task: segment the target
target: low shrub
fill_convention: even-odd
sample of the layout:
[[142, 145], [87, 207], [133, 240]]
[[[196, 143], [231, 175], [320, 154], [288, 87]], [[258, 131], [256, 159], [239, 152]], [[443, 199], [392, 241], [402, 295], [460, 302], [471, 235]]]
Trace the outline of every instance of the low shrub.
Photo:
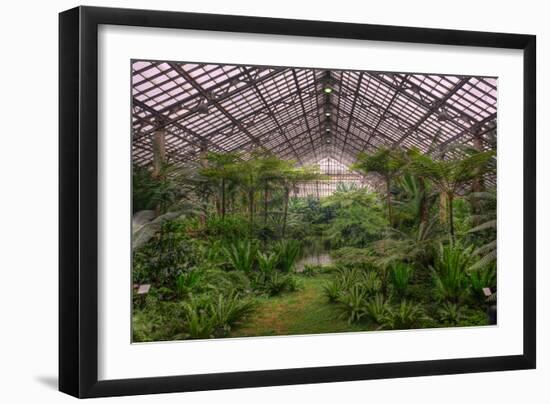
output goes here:
[[366, 306], [366, 300], [368, 296], [368, 291], [361, 285], [355, 285], [347, 291], [340, 294], [338, 298], [339, 306], [342, 312], [341, 316], [347, 319], [349, 324], [359, 321], [364, 315], [366, 311], [365, 304]]
[[405, 263], [400, 262], [396, 262], [391, 266], [390, 273], [390, 277], [391, 283], [396, 293], [401, 297], [405, 296], [411, 279], [413, 275], [413, 270], [411, 266]]
[[388, 329], [402, 329], [421, 328], [424, 322], [428, 319], [422, 306], [419, 304], [404, 300], [397, 307], [390, 310], [382, 327]]

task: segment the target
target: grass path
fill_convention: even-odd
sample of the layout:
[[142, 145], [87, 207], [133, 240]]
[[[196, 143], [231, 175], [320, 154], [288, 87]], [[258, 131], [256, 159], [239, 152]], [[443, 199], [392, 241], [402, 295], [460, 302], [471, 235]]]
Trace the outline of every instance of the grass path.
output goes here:
[[345, 320], [340, 318], [338, 308], [333, 304], [329, 304], [323, 293], [322, 287], [327, 279], [327, 275], [320, 275], [313, 277], [301, 277], [303, 288], [297, 291], [285, 293], [279, 296], [262, 299], [258, 308], [246, 323], [235, 329], [229, 335], [233, 337], [256, 336], [289, 335], [343, 332], [348, 331], [360, 331], [368, 329], [365, 325], [349, 325]]

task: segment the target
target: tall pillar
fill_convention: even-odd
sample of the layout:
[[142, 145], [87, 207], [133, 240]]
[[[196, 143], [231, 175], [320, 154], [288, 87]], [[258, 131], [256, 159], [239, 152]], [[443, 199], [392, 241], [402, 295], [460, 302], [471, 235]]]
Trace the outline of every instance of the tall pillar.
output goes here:
[[165, 141], [166, 131], [163, 129], [157, 129], [153, 134], [152, 140], [153, 146], [153, 175], [155, 178], [160, 176], [162, 169], [164, 163], [166, 158], [166, 148]]

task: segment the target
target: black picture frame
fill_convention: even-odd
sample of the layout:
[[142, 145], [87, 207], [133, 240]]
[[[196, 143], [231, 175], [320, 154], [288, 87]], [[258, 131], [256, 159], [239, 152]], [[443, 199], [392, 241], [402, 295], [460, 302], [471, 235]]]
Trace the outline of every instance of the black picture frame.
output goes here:
[[[536, 368], [536, 167], [535, 161], [536, 135], [536, 36], [526, 35], [313, 21], [175, 12], [85, 7], [76, 7], [59, 15], [59, 250], [59, 390], [79, 398], [283, 385], [495, 371]], [[98, 381], [98, 151], [98, 28], [100, 24], [286, 35], [448, 45], [523, 49], [524, 70], [523, 85], [523, 139], [524, 145], [523, 168], [524, 182], [523, 195], [524, 207], [523, 252], [523, 351], [521, 355], [423, 361], [288, 369]]]

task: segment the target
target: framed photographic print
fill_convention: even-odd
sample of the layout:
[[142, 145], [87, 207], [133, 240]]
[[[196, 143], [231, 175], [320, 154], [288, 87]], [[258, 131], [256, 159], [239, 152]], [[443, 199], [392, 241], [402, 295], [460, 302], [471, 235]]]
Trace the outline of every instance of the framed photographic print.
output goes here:
[[535, 51], [535, 36], [525, 35], [171, 12], [80, 7], [60, 13], [60, 390], [78, 398], [523, 369], [535, 368]]

